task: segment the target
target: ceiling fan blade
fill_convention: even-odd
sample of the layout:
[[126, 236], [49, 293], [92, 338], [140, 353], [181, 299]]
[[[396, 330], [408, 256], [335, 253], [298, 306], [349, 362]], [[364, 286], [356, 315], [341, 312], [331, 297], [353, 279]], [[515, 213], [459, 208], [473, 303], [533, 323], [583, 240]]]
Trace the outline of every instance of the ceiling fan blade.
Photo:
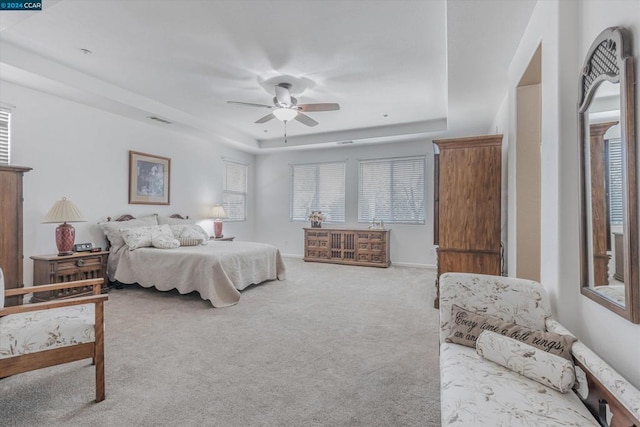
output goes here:
[[299, 111], [308, 112], [334, 111], [340, 109], [339, 103], [313, 103], [311, 104], [301, 104], [296, 106], [301, 110]]
[[282, 83], [275, 86], [275, 92], [278, 103], [285, 105], [290, 105], [293, 103], [292, 102], [289, 90], [289, 86], [286, 84]]
[[295, 119], [304, 124], [311, 127], [318, 125], [318, 122], [306, 115], [299, 112], [296, 116]]
[[228, 104], [235, 104], [247, 106], [258, 107], [271, 109], [275, 107], [271, 106], [260, 104], [251, 103], [234, 101], [227, 101]]
[[264, 123], [276, 117], [271, 113], [270, 113], [255, 121], [255, 123], [259, 124]]

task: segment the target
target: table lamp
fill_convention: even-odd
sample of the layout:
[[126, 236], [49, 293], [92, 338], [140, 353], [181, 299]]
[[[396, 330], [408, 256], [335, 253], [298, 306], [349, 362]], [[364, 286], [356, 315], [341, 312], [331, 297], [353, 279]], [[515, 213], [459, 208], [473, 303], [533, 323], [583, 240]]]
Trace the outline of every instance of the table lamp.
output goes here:
[[222, 232], [223, 226], [222, 219], [227, 217], [226, 213], [224, 210], [223, 206], [219, 205], [215, 205], [211, 210], [210, 217], [214, 218], [214, 238], [222, 238], [223, 236]]
[[86, 221], [76, 206], [69, 200], [65, 196], [62, 199], [55, 202], [43, 219], [41, 223], [62, 223], [56, 229], [56, 243], [59, 257], [60, 256], [73, 254], [73, 247], [75, 239], [75, 228], [68, 222], [84, 222]]

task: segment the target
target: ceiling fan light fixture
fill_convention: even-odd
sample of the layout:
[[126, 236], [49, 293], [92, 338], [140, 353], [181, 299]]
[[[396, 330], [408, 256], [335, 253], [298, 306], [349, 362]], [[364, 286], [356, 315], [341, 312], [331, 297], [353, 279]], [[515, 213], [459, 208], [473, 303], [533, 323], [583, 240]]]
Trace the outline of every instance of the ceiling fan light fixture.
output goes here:
[[296, 117], [298, 113], [296, 110], [288, 108], [278, 108], [273, 111], [273, 115], [278, 119], [284, 122], [289, 121]]

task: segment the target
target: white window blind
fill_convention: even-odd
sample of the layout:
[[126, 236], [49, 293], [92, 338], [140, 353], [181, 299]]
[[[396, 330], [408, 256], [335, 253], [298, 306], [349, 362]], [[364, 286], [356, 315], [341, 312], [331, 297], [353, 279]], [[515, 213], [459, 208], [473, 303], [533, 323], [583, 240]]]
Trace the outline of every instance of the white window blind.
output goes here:
[[608, 170], [609, 180], [608, 184], [609, 198], [609, 205], [610, 223], [614, 225], [621, 225], [623, 222], [623, 187], [622, 164], [622, 144], [620, 138], [607, 140], [608, 156]]
[[224, 160], [223, 199], [223, 206], [227, 216], [226, 221], [242, 221], [246, 220], [247, 179], [248, 169], [247, 165], [235, 162]]
[[331, 163], [303, 164], [291, 166], [291, 194], [290, 217], [292, 221], [308, 221], [308, 215], [313, 211], [320, 211], [325, 217], [325, 222], [345, 223], [345, 178], [346, 162], [333, 162]]
[[381, 220], [388, 223], [425, 224], [425, 156], [359, 161], [358, 210], [358, 222], [370, 222], [374, 220]]
[[11, 114], [10, 110], [0, 108], [0, 164], [9, 164], [10, 158], [10, 118]]

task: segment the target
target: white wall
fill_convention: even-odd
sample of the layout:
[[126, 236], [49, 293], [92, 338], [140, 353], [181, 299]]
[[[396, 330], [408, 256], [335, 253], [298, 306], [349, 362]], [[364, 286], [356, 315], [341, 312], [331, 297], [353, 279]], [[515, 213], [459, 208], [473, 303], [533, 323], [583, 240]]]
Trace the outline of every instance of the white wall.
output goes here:
[[[222, 156], [250, 164], [249, 191], [253, 193], [254, 156], [234, 150], [214, 141], [205, 141], [171, 132], [169, 126], [142, 123], [0, 80], [1, 102], [16, 106], [12, 115], [12, 141], [11, 164], [34, 168], [24, 176], [24, 286], [32, 285], [33, 265], [30, 256], [56, 253], [55, 236], [56, 224], [40, 224], [41, 220], [56, 199], [66, 196], [76, 204], [88, 221], [73, 224], [76, 229], [76, 242], [90, 242], [103, 247], [105, 243], [97, 224], [108, 216], [116, 217], [125, 213], [136, 215], [155, 213], [168, 215], [178, 213], [202, 220], [212, 205], [222, 201]], [[128, 205], [128, 155], [129, 149], [171, 158], [171, 206]], [[225, 234], [249, 241], [253, 236], [254, 202], [250, 197], [248, 201], [249, 217], [247, 222], [225, 223]], [[211, 232], [212, 221], [204, 220], [200, 223]]]
[[[554, 0], [538, 2], [509, 70], [510, 89], [508, 100], [509, 107], [502, 113], [508, 115], [508, 129], [498, 129], [509, 134], [510, 144], [516, 144], [515, 133], [515, 91], [518, 83], [538, 45], [542, 43], [542, 144], [541, 148], [542, 172], [542, 237], [542, 267], [541, 282], [550, 294], [555, 316], [606, 361], [636, 386], [640, 388], [640, 326], [633, 324], [598, 305], [580, 294], [578, 238], [578, 149], [577, 116], [578, 78], [584, 56], [596, 35], [609, 26], [618, 25], [627, 26], [634, 35], [633, 45], [637, 65], [640, 42], [640, 2], [598, 0], [583, 2]], [[509, 147], [509, 179], [514, 177], [513, 147]], [[514, 201], [513, 192], [514, 185], [509, 186], [509, 211], [513, 212]], [[496, 118], [496, 124], [504, 127], [504, 116]], [[509, 247], [513, 250], [514, 233], [509, 234]], [[635, 121], [640, 124], [640, 114]], [[640, 73], [635, 78], [640, 81]]]
[[282, 152], [258, 155], [256, 161], [256, 201], [259, 211], [260, 221], [256, 225], [256, 239], [276, 245], [284, 254], [303, 256], [303, 227], [309, 226], [308, 222], [290, 222], [290, 164], [346, 160], [346, 224], [337, 224], [338, 227], [365, 227], [369, 224], [357, 223], [358, 160], [402, 156], [427, 155], [427, 164], [425, 182], [427, 191], [426, 210], [426, 225], [386, 224], [387, 228], [391, 228], [391, 261], [396, 264], [435, 265], [435, 253], [433, 249], [433, 146], [431, 141], [420, 142], [357, 146], [341, 146], [334, 148], [311, 150]]

